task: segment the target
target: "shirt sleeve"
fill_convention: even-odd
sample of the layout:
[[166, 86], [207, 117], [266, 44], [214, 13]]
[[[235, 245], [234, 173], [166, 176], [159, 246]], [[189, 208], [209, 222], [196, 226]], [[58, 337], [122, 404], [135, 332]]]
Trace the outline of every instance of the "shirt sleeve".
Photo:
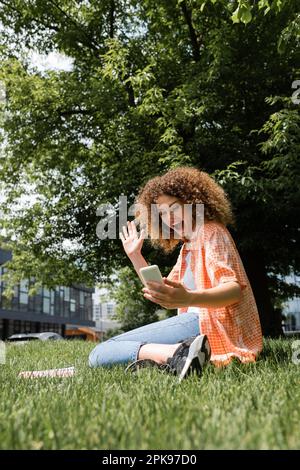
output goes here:
[[208, 237], [205, 244], [205, 259], [206, 269], [212, 286], [215, 287], [222, 283], [233, 281], [238, 282], [240, 285], [242, 290], [247, 287], [247, 283], [242, 271], [240, 268], [241, 262], [236, 248], [226, 232], [222, 230], [214, 230]]

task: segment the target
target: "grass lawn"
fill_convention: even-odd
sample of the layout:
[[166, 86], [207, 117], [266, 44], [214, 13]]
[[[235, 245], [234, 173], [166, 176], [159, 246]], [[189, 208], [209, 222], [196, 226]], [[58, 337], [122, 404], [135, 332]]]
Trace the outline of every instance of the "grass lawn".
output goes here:
[[[292, 339], [265, 341], [264, 353], [256, 364], [243, 365], [236, 362], [223, 369], [218, 369], [211, 365], [206, 368], [201, 379], [191, 376], [178, 385], [176, 377], [154, 370], [145, 370], [139, 375], [124, 375], [124, 366], [115, 366], [111, 369], [90, 369], [87, 365], [87, 357], [94, 344], [80, 341], [65, 341], [49, 343], [33, 342], [22, 346], [8, 344], [6, 365], [0, 365], [0, 449], [192, 449], [300, 449], [300, 366], [292, 363]], [[63, 367], [75, 365], [78, 372], [73, 378], [50, 378], [22, 379], [17, 376], [19, 371]]]

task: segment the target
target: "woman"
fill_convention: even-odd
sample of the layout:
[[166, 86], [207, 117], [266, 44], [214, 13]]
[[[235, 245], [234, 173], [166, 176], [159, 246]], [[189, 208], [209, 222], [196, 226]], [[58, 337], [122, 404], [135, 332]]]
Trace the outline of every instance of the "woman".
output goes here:
[[[167, 278], [163, 278], [163, 285], [149, 281], [142, 290], [145, 298], [165, 308], [178, 309], [178, 315], [158, 322], [152, 323], [114, 337], [96, 346], [90, 355], [89, 362], [92, 367], [132, 362], [126, 370], [133, 370], [146, 365], [152, 365], [179, 375], [180, 380], [194, 371], [200, 374], [203, 366], [210, 359], [216, 366], [227, 365], [235, 356], [242, 362], [254, 362], [262, 348], [262, 335], [257, 308], [250, 284], [234, 242], [225, 225], [234, 223], [230, 203], [223, 189], [206, 173], [192, 167], [179, 167], [149, 180], [139, 193], [137, 200], [139, 210], [138, 218], [142, 225], [146, 226], [152, 244], [161, 248], [167, 253], [171, 252], [179, 243], [183, 241], [177, 261]], [[142, 282], [139, 269], [148, 265], [141, 253], [145, 232], [143, 228], [138, 236], [134, 222], [128, 222], [120, 237], [126, 252]], [[197, 225], [197, 214], [196, 205], [202, 205], [204, 212], [203, 224]], [[159, 215], [159, 225], [153, 222], [153, 204]], [[183, 205], [192, 205], [191, 217], [186, 216]], [[164, 230], [167, 226], [170, 236], [164, 237]]]

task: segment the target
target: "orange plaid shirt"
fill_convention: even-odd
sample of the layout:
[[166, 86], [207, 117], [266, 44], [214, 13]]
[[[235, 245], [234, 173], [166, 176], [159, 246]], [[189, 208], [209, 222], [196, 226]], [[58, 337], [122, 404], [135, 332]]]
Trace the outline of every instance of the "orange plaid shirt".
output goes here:
[[[190, 241], [182, 245], [176, 264], [167, 277], [171, 280], [182, 281], [186, 267], [186, 254], [191, 250], [191, 270], [194, 276], [197, 290], [208, 289], [229, 281], [236, 281], [240, 284], [242, 291], [241, 298], [238, 302], [224, 307], [212, 308], [199, 307], [199, 326], [201, 334], [206, 334], [209, 340], [212, 352], [211, 362], [218, 366], [225, 365], [231, 362], [232, 358], [236, 357], [242, 362], [253, 362], [262, 349], [262, 334], [257, 307], [251, 286], [235, 244], [227, 228], [221, 223], [214, 221], [205, 221], [194, 238]], [[186, 312], [188, 307], [178, 308], [178, 315]]]

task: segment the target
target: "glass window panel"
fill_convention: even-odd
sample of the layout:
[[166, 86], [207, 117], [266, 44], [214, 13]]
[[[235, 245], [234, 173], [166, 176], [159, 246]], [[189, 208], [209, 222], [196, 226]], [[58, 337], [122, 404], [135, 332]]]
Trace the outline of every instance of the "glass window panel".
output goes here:
[[26, 279], [22, 280], [20, 282], [20, 290], [23, 292], [27, 292], [28, 290], [28, 280]]
[[28, 294], [24, 292], [20, 292], [20, 303], [23, 304], [28, 304]]
[[43, 299], [43, 313], [48, 314], [50, 313], [50, 299], [45, 297]]
[[43, 295], [46, 297], [50, 297], [50, 290], [49, 289], [44, 287], [43, 290]]
[[42, 310], [42, 297], [40, 295], [36, 295], [38, 296], [35, 296], [34, 307], [35, 311], [38, 313], [40, 313]]
[[65, 295], [65, 301], [70, 301], [70, 289], [69, 287], [65, 287], [64, 289]]

